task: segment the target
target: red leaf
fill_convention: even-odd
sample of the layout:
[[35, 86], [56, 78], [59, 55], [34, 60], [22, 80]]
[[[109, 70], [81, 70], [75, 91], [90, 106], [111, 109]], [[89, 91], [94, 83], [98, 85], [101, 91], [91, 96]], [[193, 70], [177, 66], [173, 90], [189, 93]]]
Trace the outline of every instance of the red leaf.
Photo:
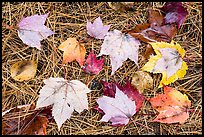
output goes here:
[[138, 112], [142, 106], [144, 100], [144, 96], [143, 95], [139, 93], [139, 91], [132, 86], [129, 80], [128, 79], [125, 86], [120, 86], [119, 84], [115, 83], [111, 83], [103, 81], [100, 81], [103, 83], [104, 87], [104, 91], [103, 95], [114, 98], [115, 96], [116, 90], [116, 86], [125, 94], [132, 100], [135, 101], [136, 107], [136, 112]]
[[184, 8], [181, 2], [166, 2], [164, 6], [160, 9], [166, 14], [164, 18], [164, 23], [166, 24], [170, 23], [168, 24], [176, 23], [178, 26], [179, 29], [181, 25], [185, 22], [186, 16], [188, 13], [186, 8]]
[[110, 97], [114, 97], [113, 98], [115, 97], [116, 89], [116, 85], [117, 84], [113, 83], [106, 82], [102, 80], [103, 81], [101, 81], [104, 86], [104, 90], [103, 95]]
[[83, 67], [82, 68], [85, 72], [91, 74], [89, 73], [97, 74], [101, 71], [104, 63], [104, 58], [97, 60], [96, 56], [92, 50], [88, 56], [88, 57], [85, 62]]
[[117, 84], [117, 87], [125, 93], [131, 100], [135, 101], [136, 108], [136, 112], [138, 112], [142, 106], [144, 100], [144, 96], [143, 95], [139, 93], [139, 91], [132, 86], [129, 80], [128, 81], [127, 79], [126, 84], [125, 86], [121, 86]]

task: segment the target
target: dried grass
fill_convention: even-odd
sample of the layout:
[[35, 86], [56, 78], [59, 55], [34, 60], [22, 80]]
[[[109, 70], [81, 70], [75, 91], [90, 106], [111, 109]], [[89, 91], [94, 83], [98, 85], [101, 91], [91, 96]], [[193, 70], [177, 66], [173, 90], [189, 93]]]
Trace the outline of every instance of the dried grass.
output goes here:
[[[165, 3], [159, 2], [135, 2], [136, 12], [129, 12], [123, 13], [112, 10], [106, 2], [53, 2], [55, 3], [47, 2], [3, 2], [2, 5], [2, 92], [2, 111], [20, 105], [34, 103], [37, 101], [39, 91], [43, 85], [43, 80], [50, 77], [64, 77], [64, 70], [66, 73], [66, 78], [70, 80], [77, 79], [87, 84], [93, 91], [88, 94], [89, 105], [90, 109], [84, 111], [80, 114], [76, 113], [68, 120], [64, 124], [59, 132], [55, 122], [49, 123], [47, 130], [48, 134], [74, 135], [85, 134], [104, 134], [121, 135], [119, 134], [134, 135], [154, 134], [183, 135], [202, 134], [202, 101], [201, 97], [202, 83], [202, 10], [202, 2], [192, 2], [184, 3], [189, 13], [185, 22], [180, 29], [174, 39], [186, 50], [186, 54], [185, 58], [189, 68], [185, 77], [171, 85], [183, 93], [187, 94], [192, 103], [190, 110], [190, 117], [185, 124], [181, 125], [177, 124], [168, 124], [152, 123], [151, 120], [155, 118], [156, 111], [152, 109], [149, 103], [145, 101], [140, 112], [132, 117], [132, 122], [125, 126], [119, 127], [112, 127], [110, 123], [103, 123], [99, 122], [101, 115], [97, 112], [91, 109], [96, 105], [96, 99], [102, 95], [102, 88], [101, 83], [96, 83], [102, 79], [109, 81], [115, 81], [123, 85], [126, 77], [130, 77], [146, 63], [141, 54], [145, 49], [146, 44], [142, 44], [139, 53], [139, 63], [137, 67], [131, 60], [127, 60], [116, 72], [112, 77], [111, 74], [110, 60], [107, 55], [105, 59], [105, 64], [100, 74], [92, 76], [83, 72], [76, 61], [66, 64], [65, 70], [61, 68], [62, 56], [62, 52], [56, 49], [60, 43], [64, 41], [69, 37], [75, 37], [80, 41], [85, 43], [87, 54], [93, 49], [98, 55], [103, 40], [87, 40], [86, 25], [87, 19], [92, 21], [99, 16], [100, 16], [105, 24], [112, 24], [111, 30], [115, 29], [122, 30], [134, 28], [135, 24], [144, 23], [147, 21], [147, 8], [153, 8], [160, 7]], [[43, 50], [39, 51], [24, 44], [17, 35], [17, 23], [24, 17], [36, 14], [44, 14], [50, 12], [45, 25], [57, 33], [42, 41]], [[12, 79], [10, 75], [10, 69], [11, 65], [18, 61], [27, 59], [34, 59], [38, 60], [38, 69], [35, 78], [31, 80], [23, 82], [17, 82]], [[153, 75], [154, 81], [154, 89], [145, 91], [145, 97], [151, 97], [158, 93], [164, 92], [160, 89], [156, 89], [162, 76], [159, 74]], [[9, 25], [14, 28], [9, 29]]]

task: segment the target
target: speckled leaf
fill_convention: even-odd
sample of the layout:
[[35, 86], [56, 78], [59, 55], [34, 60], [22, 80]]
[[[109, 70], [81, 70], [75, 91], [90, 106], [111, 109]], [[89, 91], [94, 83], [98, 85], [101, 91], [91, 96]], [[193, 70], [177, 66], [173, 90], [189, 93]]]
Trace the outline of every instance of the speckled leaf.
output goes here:
[[122, 66], [123, 62], [127, 60], [128, 58], [135, 62], [137, 65], [138, 61], [138, 52], [140, 43], [139, 41], [128, 34], [124, 34], [118, 30], [115, 29], [115, 30], [108, 32], [107, 36], [105, 38], [103, 43], [101, 47], [102, 47], [98, 56], [105, 55], [110, 55], [111, 64], [112, 68], [112, 72], [111, 75], [113, 75], [116, 70], [121, 66]]
[[160, 82], [159, 88], [160, 87], [162, 87], [162, 84], [167, 85], [175, 81], [180, 78], [184, 77], [188, 68], [187, 64], [182, 60], [185, 54], [185, 50], [178, 44], [173, 41], [171, 43], [161, 42], [154, 42], [150, 43], [152, 46], [156, 54], [156, 55], [151, 57], [147, 63], [142, 67], [142, 70], [154, 73], [162, 73], [163, 75], [162, 79]]

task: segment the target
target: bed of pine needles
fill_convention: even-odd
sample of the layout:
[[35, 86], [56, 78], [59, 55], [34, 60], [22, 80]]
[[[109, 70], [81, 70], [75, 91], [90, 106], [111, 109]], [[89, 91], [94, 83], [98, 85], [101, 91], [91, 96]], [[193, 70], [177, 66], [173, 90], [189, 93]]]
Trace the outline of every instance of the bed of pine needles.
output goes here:
[[[142, 55], [147, 44], [143, 43], [139, 50], [139, 59], [138, 66], [128, 59], [116, 72], [112, 77], [111, 74], [110, 58], [105, 55], [105, 63], [101, 72], [97, 75], [91, 75], [84, 73], [76, 61], [67, 63], [65, 67], [61, 67], [62, 59], [62, 52], [56, 48], [69, 37], [76, 37], [80, 42], [84, 43], [87, 51], [86, 57], [92, 49], [98, 55], [102, 44], [102, 40], [90, 39], [86, 31], [86, 25], [87, 19], [91, 21], [100, 16], [105, 25], [112, 24], [110, 30], [117, 29], [121, 31], [131, 29], [137, 24], [147, 22], [148, 14], [148, 8], [155, 8], [162, 7], [165, 2], [135, 2], [135, 11], [130, 11], [122, 12], [111, 9], [106, 2], [53, 2], [3, 2], [2, 5], [2, 111], [20, 105], [36, 103], [40, 89], [44, 86], [43, 80], [50, 77], [63, 77], [69, 80], [77, 79], [88, 85], [92, 92], [88, 94], [89, 110], [85, 110], [79, 114], [74, 112], [70, 119], [65, 122], [59, 132], [54, 121], [49, 123], [47, 129], [47, 134], [54, 135], [54, 134], [67, 135], [96, 135], [100, 134], [123, 135], [183, 135], [202, 134], [202, 46], [202, 2], [186, 2], [182, 4], [188, 9], [188, 14], [185, 22], [179, 30], [174, 40], [180, 44], [186, 50], [185, 59], [189, 68], [185, 77], [170, 85], [183, 93], [187, 94], [193, 105], [189, 109], [190, 113], [190, 117], [183, 125], [177, 124], [169, 124], [155, 123], [151, 122], [156, 116], [156, 111], [150, 105], [149, 101], [144, 101], [143, 106], [139, 112], [133, 116], [128, 125], [119, 127], [113, 127], [110, 122], [106, 123], [99, 122], [102, 116], [100, 113], [92, 109], [97, 104], [96, 99], [103, 95], [102, 86], [99, 80], [114, 81], [122, 85], [125, 83], [127, 77], [131, 78], [135, 72], [139, 70], [147, 62]], [[50, 12], [45, 25], [58, 34], [51, 36], [41, 42], [43, 48], [41, 51], [23, 44], [17, 33], [17, 24], [22, 18], [36, 14], [44, 14]], [[24, 82], [18, 82], [12, 79], [10, 73], [10, 68], [15, 62], [28, 59], [34, 59], [38, 61], [38, 68], [35, 78]], [[163, 89], [156, 89], [162, 76], [159, 74], [153, 74], [154, 84], [154, 88], [150, 90], [144, 90], [145, 97], [153, 97], [157, 93], [163, 93]]]

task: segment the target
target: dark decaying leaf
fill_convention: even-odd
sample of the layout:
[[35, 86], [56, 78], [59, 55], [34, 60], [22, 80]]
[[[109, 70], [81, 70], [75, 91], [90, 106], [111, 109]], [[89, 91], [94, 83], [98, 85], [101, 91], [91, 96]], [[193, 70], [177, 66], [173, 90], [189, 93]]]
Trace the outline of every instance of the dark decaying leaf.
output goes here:
[[164, 16], [163, 14], [158, 11], [150, 9], [149, 12], [149, 17], [148, 19], [149, 23], [140, 24], [136, 25], [136, 27], [132, 30], [128, 32], [128, 33], [134, 37], [139, 39], [144, 42], [148, 43], [149, 42], [159, 42], [161, 41], [170, 42], [173, 37], [175, 37], [176, 33], [177, 33], [177, 29], [176, 24], [163, 24]]
[[30, 105], [32, 106], [27, 106], [19, 108], [19, 107], [14, 108], [4, 115], [2, 122], [2, 134], [5, 135], [46, 135], [46, 128], [48, 124], [48, 119], [52, 119], [50, 107], [45, 108], [40, 110], [34, 110], [35, 106], [36, 105]]

